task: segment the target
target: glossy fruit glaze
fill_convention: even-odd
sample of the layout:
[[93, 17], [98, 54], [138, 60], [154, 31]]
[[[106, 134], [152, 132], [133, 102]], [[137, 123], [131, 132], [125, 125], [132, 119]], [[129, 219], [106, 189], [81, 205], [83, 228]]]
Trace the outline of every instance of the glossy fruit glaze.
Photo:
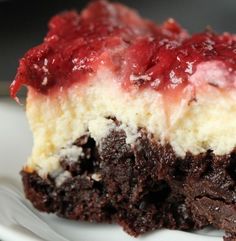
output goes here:
[[236, 67], [236, 41], [235, 36], [228, 34], [218, 35], [209, 30], [191, 36], [172, 19], [159, 26], [147, 20], [141, 18], [133, 11], [120, 4], [112, 4], [105, 1], [94, 1], [80, 15], [73, 11], [63, 13], [52, 18], [49, 24], [49, 31], [42, 44], [29, 50], [21, 60], [16, 77], [10, 88], [12, 97], [16, 97], [16, 93], [22, 85], [30, 86], [42, 94], [48, 94], [60, 88], [65, 88], [78, 81], [86, 81], [88, 77], [96, 74], [97, 69], [103, 66], [110, 68], [117, 76], [124, 89], [149, 87], [159, 91], [168, 90], [174, 90], [188, 84], [189, 77], [196, 71], [196, 67], [200, 63], [214, 60], [221, 61], [229, 72], [235, 75]]

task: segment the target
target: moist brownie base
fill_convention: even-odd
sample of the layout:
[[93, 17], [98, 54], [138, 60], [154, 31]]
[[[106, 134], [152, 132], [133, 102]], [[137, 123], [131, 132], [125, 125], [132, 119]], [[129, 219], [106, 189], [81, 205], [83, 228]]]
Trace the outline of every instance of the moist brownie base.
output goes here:
[[120, 129], [113, 129], [108, 136], [97, 143], [88, 135], [82, 136], [75, 141], [74, 145], [82, 147], [84, 155], [76, 163], [65, 158], [60, 160], [62, 170], [72, 174], [60, 186], [56, 185], [55, 176], [49, 176], [43, 180], [36, 172], [30, 173], [24, 170], [21, 172], [26, 196], [36, 208], [42, 211], [55, 213], [60, 216], [70, 219], [86, 220], [92, 222], [115, 222], [121, 225], [125, 231], [134, 236], [163, 227], [172, 229], [189, 230], [199, 229], [209, 225], [225, 230], [227, 234], [225, 240], [235, 240], [236, 230], [236, 188], [235, 184], [236, 178], [236, 152], [221, 156], [216, 156], [211, 151], [195, 156], [187, 153], [185, 158], [180, 158], [176, 156], [172, 148], [168, 145], [163, 146], [144, 130], [140, 128], [140, 135], [133, 146], [126, 143], [126, 136], [124, 131]]

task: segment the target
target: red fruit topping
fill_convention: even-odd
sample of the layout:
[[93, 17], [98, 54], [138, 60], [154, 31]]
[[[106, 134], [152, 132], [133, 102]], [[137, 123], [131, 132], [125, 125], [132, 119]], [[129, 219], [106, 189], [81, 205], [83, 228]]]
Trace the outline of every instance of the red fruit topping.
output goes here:
[[21, 60], [16, 77], [10, 88], [11, 96], [15, 98], [17, 92], [23, 84], [31, 87], [42, 94], [46, 94], [55, 89], [68, 86], [77, 81], [84, 81], [88, 75], [94, 74], [101, 65], [105, 65], [116, 73], [121, 76], [124, 88], [128, 89], [133, 86], [143, 88], [148, 86], [157, 90], [174, 89], [177, 87], [186, 85], [190, 76], [195, 72], [198, 63], [214, 60], [222, 61], [233, 73], [236, 69], [236, 42], [234, 37], [230, 34], [218, 35], [208, 31], [190, 37], [177, 23], [172, 20], [168, 21], [161, 26], [157, 26], [152, 22], [142, 19], [133, 11], [119, 4], [112, 4], [105, 1], [97, 1], [92, 3], [79, 15], [75, 12], [66, 12], [56, 16], [49, 22], [49, 32], [41, 45], [29, 50]]

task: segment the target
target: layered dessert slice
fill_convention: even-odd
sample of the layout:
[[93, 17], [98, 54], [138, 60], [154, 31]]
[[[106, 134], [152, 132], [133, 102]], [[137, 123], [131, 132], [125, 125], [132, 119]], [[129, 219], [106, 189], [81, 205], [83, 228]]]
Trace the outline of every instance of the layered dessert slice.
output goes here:
[[163, 227], [174, 229], [188, 230], [199, 229], [209, 225], [226, 231], [225, 240], [234, 240], [236, 233], [236, 108], [236, 37], [228, 33], [218, 35], [209, 30], [191, 36], [172, 19], [161, 25], [157, 25], [140, 17], [133, 11], [119, 4], [102, 1], [95, 1], [79, 14], [75, 12], [66, 12], [56, 16], [49, 22], [49, 31], [42, 44], [28, 51], [21, 60], [16, 77], [11, 86], [11, 95], [17, 100], [16, 93], [23, 84], [28, 87], [26, 112], [34, 137], [32, 154], [22, 171], [22, 177], [26, 196], [36, 208], [42, 211], [51, 212], [70, 219], [86, 220], [92, 222], [115, 222], [120, 224], [126, 232], [134, 236]]

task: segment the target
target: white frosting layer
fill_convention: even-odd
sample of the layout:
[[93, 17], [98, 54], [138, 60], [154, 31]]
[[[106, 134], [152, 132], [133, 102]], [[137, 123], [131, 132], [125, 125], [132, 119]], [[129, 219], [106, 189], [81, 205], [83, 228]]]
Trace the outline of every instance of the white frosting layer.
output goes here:
[[[91, 136], [98, 142], [108, 134], [111, 129], [116, 128], [113, 122], [105, 117], [113, 116], [122, 122], [122, 127], [127, 135], [127, 143], [132, 144], [138, 136], [137, 127], [144, 127], [150, 132], [163, 144], [170, 143], [177, 154], [182, 157], [189, 151], [195, 154], [207, 151], [209, 149], [213, 150], [215, 154], [221, 155], [232, 151], [236, 144], [236, 94], [235, 89], [227, 92], [208, 84], [200, 85], [200, 76], [201, 67], [206, 72], [206, 66], [200, 67], [198, 71], [191, 77], [191, 81], [195, 83], [194, 78], [198, 78], [198, 87], [188, 86], [183, 92], [181, 101], [169, 101], [156, 91], [149, 88], [137, 91], [125, 92], [119, 85], [119, 81], [116, 76], [106, 69], [101, 70], [95, 77], [90, 79], [86, 84], [76, 83], [70, 88], [56, 95], [48, 97], [40, 94], [29, 88], [27, 104], [27, 114], [34, 137], [34, 144], [32, 155], [29, 159], [28, 166], [39, 171], [41, 176], [56, 169], [59, 167], [58, 163], [60, 152], [70, 155], [74, 157], [81, 155], [81, 150], [75, 149], [65, 150], [61, 151], [61, 148], [66, 147], [83, 134], [89, 131]], [[195, 99], [191, 101], [194, 93]]]

